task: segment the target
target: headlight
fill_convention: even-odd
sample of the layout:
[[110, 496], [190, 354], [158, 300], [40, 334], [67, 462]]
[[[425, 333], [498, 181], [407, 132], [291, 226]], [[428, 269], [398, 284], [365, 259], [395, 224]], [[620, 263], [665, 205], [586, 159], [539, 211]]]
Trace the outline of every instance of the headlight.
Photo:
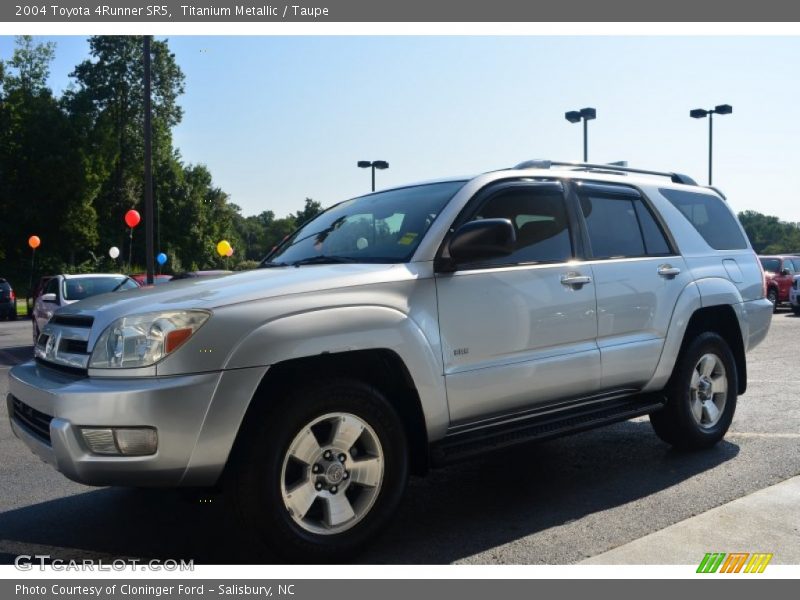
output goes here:
[[174, 351], [189, 339], [203, 324], [210, 316], [210, 312], [199, 310], [187, 310], [144, 314], [125, 317], [116, 320], [101, 334], [92, 353], [89, 368], [129, 368], [146, 367], [154, 364]]

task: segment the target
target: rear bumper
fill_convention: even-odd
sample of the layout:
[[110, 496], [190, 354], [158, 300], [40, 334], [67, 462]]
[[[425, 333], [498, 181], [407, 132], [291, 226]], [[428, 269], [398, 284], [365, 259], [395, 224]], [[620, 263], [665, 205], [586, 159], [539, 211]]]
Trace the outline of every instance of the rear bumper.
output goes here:
[[[13, 368], [9, 374], [9, 394], [7, 401], [12, 431], [38, 456], [69, 478], [90, 485], [152, 486], [212, 485], [224, 467], [237, 430], [255, 387], [266, 369], [248, 369], [156, 378], [98, 378], [78, 377], [43, 367], [32, 361]], [[158, 445], [156, 453], [148, 456], [99, 455], [90, 452], [79, 429], [84, 426], [97, 427], [151, 427], [157, 429]], [[14, 409], [14, 398], [21, 402], [24, 410], [33, 410], [39, 427], [31, 427], [33, 421]]]
[[757, 300], [749, 301], [742, 303], [743, 317], [747, 325], [746, 331], [748, 336], [744, 341], [746, 351], [750, 350], [762, 342], [767, 336], [771, 322], [774, 308], [771, 302], [765, 298]]

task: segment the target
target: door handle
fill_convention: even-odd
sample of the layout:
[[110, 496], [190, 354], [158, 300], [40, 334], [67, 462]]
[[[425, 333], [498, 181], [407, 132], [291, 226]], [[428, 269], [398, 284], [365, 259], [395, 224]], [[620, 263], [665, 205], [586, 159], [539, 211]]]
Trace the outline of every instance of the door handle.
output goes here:
[[574, 272], [561, 276], [561, 283], [566, 286], [572, 287], [576, 289], [581, 289], [583, 285], [588, 284], [592, 282], [592, 278], [589, 276]]
[[674, 267], [668, 264], [663, 264], [658, 267], [658, 274], [663, 277], [671, 279], [678, 275], [681, 271], [679, 267]]

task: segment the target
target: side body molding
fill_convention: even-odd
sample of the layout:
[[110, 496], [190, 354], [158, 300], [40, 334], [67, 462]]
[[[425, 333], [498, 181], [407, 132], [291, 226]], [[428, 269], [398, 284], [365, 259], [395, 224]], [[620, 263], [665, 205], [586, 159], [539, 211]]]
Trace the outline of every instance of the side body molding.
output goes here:
[[312, 357], [322, 354], [364, 350], [390, 349], [400, 357], [412, 378], [419, 395], [431, 442], [444, 436], [449, 425], [449, 414], [442, 370], [441, 359], [421, 328], [411, 317], [396, 309], [384, 306], [361, 305], [333, 307], [298, 313], [270, 321], [255, 329], [236, 346], [228, 358], [225, 369], [237, 369], [275, 364], [292, 359]]

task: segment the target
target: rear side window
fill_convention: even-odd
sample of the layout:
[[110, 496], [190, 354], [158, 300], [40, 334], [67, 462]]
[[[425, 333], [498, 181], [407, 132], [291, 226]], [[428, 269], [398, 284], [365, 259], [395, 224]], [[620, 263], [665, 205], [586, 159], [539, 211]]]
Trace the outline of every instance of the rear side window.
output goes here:
[[735, 250], [747, 248], [747, 242], [734, 216], [721, 199], [713, 195], [663, 188], [658, 191], [666, 198], [680, 211], [701, 235], [711, 248], [718, 250]]
[[760, 261], [765, 272], [777, 273], [780, 269], [781, 261], [777, 258], [761, 258]]
[[631, 188], [591, 184], [581, 184], [578, 188], [582, 214], [585, 220], [593, 258], [615, 258], [672, 255], [671, 246], [650, 210], [645, 204], [638, 192]]
[[583, 197], [581, 201], [582, 211], [585, 218], [590, 239], [593, 256], [597, 258], [608, 258], [641, 256], [645, 254], [645, 247], [632, 199], [628, 197], [606, 197], [592, 194]]

